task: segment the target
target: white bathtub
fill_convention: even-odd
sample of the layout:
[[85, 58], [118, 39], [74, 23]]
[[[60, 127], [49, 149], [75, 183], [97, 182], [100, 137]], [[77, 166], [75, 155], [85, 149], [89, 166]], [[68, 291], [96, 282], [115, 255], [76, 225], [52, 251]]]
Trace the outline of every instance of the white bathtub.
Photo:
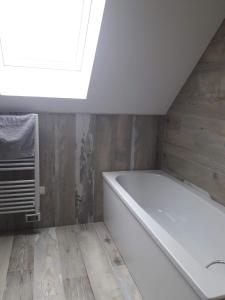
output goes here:
[[178, 300], [225, 299], [225, 264], [215, 264], [208, 268], [206, 266], [216, 260], [225, 261], [225, 208], [211, 200], [208, 194], [190, 185], [181, 182], [162, 172], [152, 171], [143, 172], [135, 171], [128, 172], [103, 172], [104, 198], [104, 220], [145, 300]]

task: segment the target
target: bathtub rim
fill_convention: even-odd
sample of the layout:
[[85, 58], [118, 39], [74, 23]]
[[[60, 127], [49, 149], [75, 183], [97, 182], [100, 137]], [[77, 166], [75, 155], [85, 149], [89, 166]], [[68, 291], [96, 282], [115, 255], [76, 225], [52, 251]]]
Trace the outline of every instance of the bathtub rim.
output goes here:
[[141, 224], [143, 228], [157, 244], [163, 252], [200, 297], [203, 299], [225, 299], [225, 287], [224, 280], [221, 276], [207, 272], [207, 269], [203, 266], [183, 248], [181, 244], [177, 241], [152, 217], [144, 210], [120, 184], [117, 180], [118, 176], [126, 174], [137, 173], [148, 173], [169, 178], [190, 191], [199, 196], [216, 208], [225, 213], [225, 208], [211, 199], [208, 193], [193, 185], [179, 180], [170, 174], [160, 170], [145, 170], [139, 171], [123, 171], [103, 172], [102, 175], [104, 180], [108, 185], [116, 194], [131, 213], [136, 220]]

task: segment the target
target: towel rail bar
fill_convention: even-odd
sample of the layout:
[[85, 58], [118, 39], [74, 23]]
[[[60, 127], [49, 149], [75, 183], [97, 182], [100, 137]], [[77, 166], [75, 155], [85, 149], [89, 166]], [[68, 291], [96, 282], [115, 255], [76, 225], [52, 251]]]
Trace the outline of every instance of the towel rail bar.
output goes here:
[[5, 203], [6, 201], [6, 203], [18, 201], [29, 200], [31, 201], [36, 199], [35, 198], [34, 196], [32, 197], [18, 197], [10, 198], [0, 199], [0, 203]]
[[17, 184], [13, 185], [0, 185], [0, 189], [6, 190], [11, 189], [24, 188], [28, 187], [26, 188], [35, 188], [35, 185], [32, 183], [28, 184], [15, 185]]
[[0, 166], [1, 167], [9, 167], [24, 166], [34, 166], [34, 162], [24, 162], [8, 163], [2, 163], [1, 161]]
[[14, 205], [16, 206], [6, 207], [0, 207], [0, 211], [4, 211], [12, 209], [18, 209], [16, 208], [21, 209], [27, 208], [30, 209], [32, 208], [32, 205], [26, 205], [28, 204], [19, 206]]
[[28, 158], [22, 158], [12, 159], [0, 160], [0, 162], [6, 163], [11, 162], [19, 162], [17, 161], [25, 162], [34, 161], [34, 156], [32, 156]]
[[2, 185], [9, 184], [13, 184], [16, 183], [14, 184], [29, 183], [35, 183], [35, 180], [14, 180], [12, 181], [0, 181], [0, 187]]
[[12, 167], [8, 168], [0, 168], [0, 171], [12, 171], [27, 170], [33, 170], [36, 168], [34, 167]]
[[35, 188], [27, 188], [23, 189], [10, 189], [12, 190], [8, 189], [4, 190], [0, 190], [0, 194], [10, 193], [14, 193], [19, 192], [17, 193], [26, 192], [35, 192]]
[[[25, 214], [30, 213], [35, 213], [36, 215], [35, 210], [36, 212], [35, 208], [31, 209], [32, 208], [24, 208], [26, 209], [22, 208], [17, 209], [19, 210], [13, 209], [15, 210], [1, 211], [0, 209], [0, 215], [7, 214], [16, 214], [27, 213]], [[38, 218], [37, 222], [39, 220]]]
[[[35, 192], [29, 192], [27, 193], [22, 193], [8, 194], [0, 194], [0, 198], [14, 197], [15, 195], [15, 197], [18, 196], [35, 196]], [[0, 200], [1, 202], [1, 198]]]
[[0, 209], [2, 209], [4, 207], [13, 207], [11, 206], [16, 207], [20, 207], [20, 205], [24, 205], [25, 204], [34, 206], [34, 201], [19, 201], [21, 202], [6, 203], [0, 203]]
[[[8, 174], [5, 181], [1, 177], [0, 186], [0, 214], [13, 214], [24, 213], [26, 222], [29, 220], [38, 221], [40, 220], [40, 185], [39, 172], [39, 133], [38, 116], [36, 113], [35, 118], [34, 155], [33, 156], [21, 158], [13, 158], [4, 160], [0, 159], [0, 174]], [[14, 180], [7, 180], [9, 176], [13, 178]], [[30, 179], [25, 179], [29, 175]], [[25, 178], [20, 177], [24, 175]], [[22, 171], [19, 173], [16, 171]], [[28, 173], [27, 171], [33, 171]]]

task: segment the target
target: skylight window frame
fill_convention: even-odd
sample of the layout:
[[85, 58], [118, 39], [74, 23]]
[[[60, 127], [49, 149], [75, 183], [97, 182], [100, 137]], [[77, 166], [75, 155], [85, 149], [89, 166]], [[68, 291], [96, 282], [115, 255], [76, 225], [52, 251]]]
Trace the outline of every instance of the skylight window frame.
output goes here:
[[66, 98], [79, 99], [86, 99], [97, 45], [105, 4], [105, 0], [91, 0], [87, 29], [85, 33], [85, 40], [83, 46], [84, 47], [80, 63], [80, 68], [75, 70], [73, 69], [64, 69], [36, 68], [20, 66], [12, 66], [4, 64], [4, 59], [3, 52], [0, 56], [0, 94], [5, 95], [17, 96], [34, 97]]

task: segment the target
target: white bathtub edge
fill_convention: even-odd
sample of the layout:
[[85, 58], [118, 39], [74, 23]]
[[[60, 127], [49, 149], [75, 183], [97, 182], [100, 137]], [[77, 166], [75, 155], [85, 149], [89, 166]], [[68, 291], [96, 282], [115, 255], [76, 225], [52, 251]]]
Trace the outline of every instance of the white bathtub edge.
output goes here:
[[[132, 172], [146, 172], [166, 176], [185, 186], [187, 188], [194, 192], [193, 187], [187, 185], [187, 184], [180, 182], [176, 179], [162, 171], [122, 171], [120, 172], [103, 172], [103, 178], [111, 188], [119, 197], [123, 203], [129, 210], [135, 218], [144, 228], [147, 233], [154, 239], [157, 244], [179, 271], [185, 278], [200, 297], [204, 299], [221, 299], [225, 297], [225, 285], [223, 280], [218, 276], [213, 276], [206, 271], [194, 258], [190, 256], [182, 246], [172, 237], [150, 216], [146, 213], [116, 180], [117, 176]], [[205, 193], [201, 196], [207, 201], [211, 201], [210, 196]], [[199, 196], [200, 191], [196, 191]]]

